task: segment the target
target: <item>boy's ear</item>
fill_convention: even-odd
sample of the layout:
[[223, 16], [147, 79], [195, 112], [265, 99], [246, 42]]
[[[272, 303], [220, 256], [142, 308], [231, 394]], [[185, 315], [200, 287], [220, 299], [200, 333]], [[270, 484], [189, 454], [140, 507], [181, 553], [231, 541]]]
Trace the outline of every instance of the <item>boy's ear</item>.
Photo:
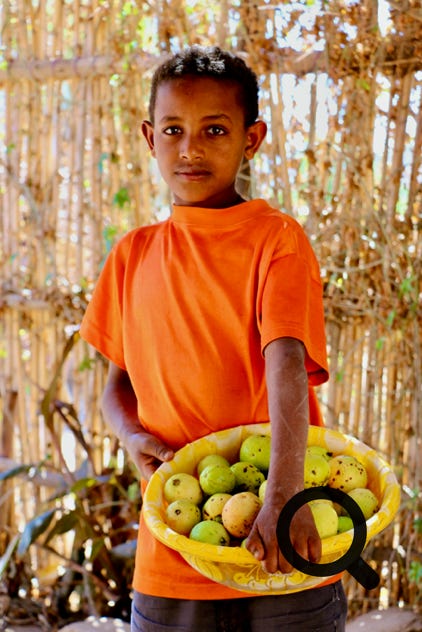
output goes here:
[[267, 130], [267, 126], [265, 122], [261, 120], [258, 120], [248, 127], [246, 132], [247, 138], [245, 149], [245, 156], [248, 160], [252, 159], [262, 143], [266, 135]]
[[141, 127], [142, 133], [146, 140], [153, 157], [155, 157], [155, 152], [154, 135], [153, 126], [151, 122], [147, 120], [144, 120]]

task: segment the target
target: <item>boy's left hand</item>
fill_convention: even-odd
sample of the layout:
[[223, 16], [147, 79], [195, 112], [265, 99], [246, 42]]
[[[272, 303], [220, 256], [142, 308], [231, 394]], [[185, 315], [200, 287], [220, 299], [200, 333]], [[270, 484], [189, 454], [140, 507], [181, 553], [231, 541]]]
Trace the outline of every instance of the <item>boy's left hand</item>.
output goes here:
[[[246, 541], [246, 547], [262, 564], [263, 569], [270, 574], [280, 570], [283, 574], [291, 572], [292, 566], [284, 557], [279, 549], [276, 530], [279, 516], [281, 510], [268, 503], [264, 503], [256, 519], [252, 529]], [[321, 542], [309, 507], [304, 505], [297, 511], [292, 520], [290, 528], [290, 537], [292, 545], [298, 554], [310, 562], [317, 563], [321, 556]]]

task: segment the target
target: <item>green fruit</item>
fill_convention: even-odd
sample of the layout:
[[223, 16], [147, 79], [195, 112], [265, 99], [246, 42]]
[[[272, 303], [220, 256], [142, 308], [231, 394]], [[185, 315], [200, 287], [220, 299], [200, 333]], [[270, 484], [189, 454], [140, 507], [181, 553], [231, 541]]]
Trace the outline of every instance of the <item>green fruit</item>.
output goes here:
[[337, 534], [338, 526], [338, 516], [331, 502], [322, 499], [309, 503], [309, 504], [315, 523], [319, 535], [321, 539], [329, 537]]
[[203, 506], [202, 511], [202, 516], [203, 520], [213, 520], [222, 523], [222, 510], [225, 504], [231, 497], [231, 495], [227, 493], [215, 493], [207, 499]]
[[188, 534], [196, 523], [201, 521], [201, 512], [198, 506], [189, 500], [183, 499], [179, 499], [172, 502], [166, 509], [166, 522], [171, 529], [181, 534]]
[[164, 486], [164, 496], [168, 503], [170, 503], [176, 500], [183, 498], [191, 501], [195, 504], [200, 504], [202, 500], [203, 496], [198, 480], [192, 475], [185, 473], [177, 473], [168, 478]]
[[258, 496], [262, 504], [264, 503], [265, 497], [266, 488], [267, 484], [267, 480], [265, 479], [261, 484], [258, 491]]
[[348, 516], [339, 516], [338, 521], [338, 528], [337, 533], [342, 533], [350, 530], [354, 528], [352, 519]]
[[231, 466], [229, 462], [226, 458], [221, 455], [217, 454], [209, 454], [204, 457], [197, 463], [197, 469], [198, 477], [204, 469], [209, 465], [224, 465], [228, 467]]
[[258, 497], [253, 492], [245, 491], [233, 495], [223, 507], [222, 516], [223, 525], [231, 535], [237, 538], [244, 538], [248, 536], [255, 520], [261, 508], [261, 503]]
[[257, 434], [259, 435], [250, 435], [242, 442], [239, 453], [239, 460], [241, 461], [250, 463], [254, 465], [260, 470], [266, 472], [269, 470], [270, 463], [271, 441], [271, 437], [268, 435]]
[[311, 453], [307, 451], [305, 455], [304, 468], [304, 487], [307, 488], [326, 485], [330, 476], [330, 466], [328, 461], [322, 455]]
[[328, 461], [332, 456], [332, 453], [328, 451], [325, 447], [317, 445], [311, 445], [306, 448], [307, 453], [312, 454], [316, 454], [323, 457]]
[[190, 533], [189, 538], [196, 541], [215, 545], [226, 546], [230, 545], [230, 537], [227, 531], [222, 524], [212, 520], [203, 520], [196, 524], [192, 529]]
[[366, 520], [372, 517], [379, 507], [378, 500], [374, 493], [370, 489], [366, 488], [354, 488], [347, 494], [358, 504], [361, 509]]
[[237, 492], [244, 491], [250, 491], [257, 495], [260, 486], [265, 479], [264, 475], [254, 464], [240, 461], [233, 464], [230, 468], [235, 477], [235, 488]]
[[199, 478], [199, 484], [204, 493], [211, 496], [216, 493], [229, 493], [234, 489], [236, 481], [235, 476], [230, 467], [226, 465], [220, 465], [208, 465], [202, 471]]
[[329, 462], [330, 468], [330, 476], [327, 484], [331, 487], [339, 489], [347, 493], [351, 490], [358, 487], [366, 487], [367, 483], [367, 473], [364, 467], [355, 457], [348, 455], [341, 455], [331, 458]]

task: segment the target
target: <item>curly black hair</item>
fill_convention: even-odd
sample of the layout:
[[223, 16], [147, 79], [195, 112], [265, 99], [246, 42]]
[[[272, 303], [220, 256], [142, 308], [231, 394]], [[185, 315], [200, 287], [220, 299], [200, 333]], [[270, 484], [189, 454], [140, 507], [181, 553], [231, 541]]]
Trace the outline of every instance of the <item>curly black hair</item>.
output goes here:
[[255, 122], [258, 116], [258, 96], [259, 92], [257, 76], [240, 57], [228, 51], [223, 50], [218, 47], [202, 47], [195, 45], [179, 52], [163, 63], [155, 70], [152, 80], [149, 107], [149, 116], [152, 123], [154, 122], [154, 113], [158, 88], [161, 83], [186, 76], [199, 76], [234, 82], [239, 86], [245, 117], [245, 126], [247, 127]]

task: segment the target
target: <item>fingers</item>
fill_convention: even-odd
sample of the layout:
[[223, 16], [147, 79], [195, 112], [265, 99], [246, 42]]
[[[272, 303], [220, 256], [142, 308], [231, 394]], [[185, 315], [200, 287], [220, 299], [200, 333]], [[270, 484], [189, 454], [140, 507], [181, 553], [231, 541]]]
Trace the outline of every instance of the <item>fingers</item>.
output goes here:
[[150, 456], [146, 455], [140, 455], [135, 463], [141, 473], [142, 477], [148, 481], [149, 481], [151, 477], [162, 462]]
[[286, 574], [291, 572], [293, 569], [292, 565], [285, 559], [280, 550], [278, 552], [278, 567], [281, 572]]
[[133, 436], [136, 450], [140, 453], [154, 458], [161, 462], [171, 460], [174, 455], [173, 451], [166, 445], [150, 434], [146, 433], [139, 433]]
[[[284, 557], [279, 548], [277, 538], [272, 537], [269, 532], [265, 534], [265, 528], [262, 534], [257, 521], [253, 527], [245, 543], [246, 547], [262, 565], [263, 570], [269, 573], [274, 573], [278, 571], [286, 574], [291, 572], [295, 569]], [[292, 546], [299, 555], [305, 559], [313, 563], [318, 563], [321, 556], [321, 541], [318, 535], [314, 533], [313, 525], [308, 526], [303, 525], [304, 529], [298, 529], [291, 533], [291, 538]]]
[[310, 562], [317, 563], [321, 560], [322, 548], [321, 539], [317, 536], [315, 537], [308, 537], [308, 559]]
[[284, 571], [280, 566], [280, 560], [283, 566], [284, 558], [279, 559], [279, 550], [276, 542], [270, 543], [266, 549], [263, 538], [261, 536], [256, 522], [245, 543], [246, 547], [261, 564], [264, 570], [269, 573], [273, 573], [279, 570], [283, 572], [289, 572], [288, 570]]
[[143, 432], [132, 435], [127, 448], [130, 455], [133, 461], [143, 477], [149, 481], [152, 475], [162, 462], [171, 460], [175, 453], [167, 446], [151, 435]]
[[257, 528], [253, 527], [249, 535], [246, 540], [245, 545], [246, 547], [251, 553], [258, 561], [262, 561], [265, 557], [265, 548], [262, 541]]

